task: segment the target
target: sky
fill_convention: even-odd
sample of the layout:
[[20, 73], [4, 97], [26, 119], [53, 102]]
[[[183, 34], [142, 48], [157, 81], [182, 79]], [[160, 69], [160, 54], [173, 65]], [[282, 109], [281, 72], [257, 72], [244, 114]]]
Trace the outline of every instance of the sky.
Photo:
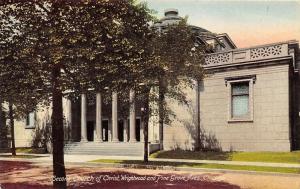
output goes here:
[[188, 20], [189, 24], [195, 25], [206, 29], [214, 33], [227, 33], [238, 47], [246, 47], [291, 40], [300, 40], [300, 0], [296, 1], [224, 1], [213, 1], [191, 0], [139, 0], [147, 3], [148, 7], [156, 11], [156, 15], [159, 19], [164, 16], [164, 10], [170, 8], [177, 8], [181, 17], [188, 16]]

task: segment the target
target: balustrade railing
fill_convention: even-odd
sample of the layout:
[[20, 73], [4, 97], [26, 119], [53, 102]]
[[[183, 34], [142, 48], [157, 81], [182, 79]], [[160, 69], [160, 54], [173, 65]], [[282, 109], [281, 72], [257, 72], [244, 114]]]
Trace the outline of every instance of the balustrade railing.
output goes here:
[[209, 67], [237, 63], [250, 61], [254, 61], [282, 57], [287, 56], [289, 55], [288, 48], [288, 44], [287, 42], [285, 43], [271, 44], [262, 46], [252, 47], [254, 48], [236, 49], [234, 50], [210, 54], [205, 57], [205, 66], [203, 67]]

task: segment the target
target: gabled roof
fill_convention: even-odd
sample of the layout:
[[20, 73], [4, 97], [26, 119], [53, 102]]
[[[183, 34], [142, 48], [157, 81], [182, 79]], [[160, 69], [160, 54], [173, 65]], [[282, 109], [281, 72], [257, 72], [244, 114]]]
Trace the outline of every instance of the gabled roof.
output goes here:
[[223, 34], [218, 34], [217, 37], [221, 37], [225, 38], [230, 45], [231, 45], [233, 49], [236, 49], [237, 47], [235, 44], [232, 40], [227, 33], [221, 33]]

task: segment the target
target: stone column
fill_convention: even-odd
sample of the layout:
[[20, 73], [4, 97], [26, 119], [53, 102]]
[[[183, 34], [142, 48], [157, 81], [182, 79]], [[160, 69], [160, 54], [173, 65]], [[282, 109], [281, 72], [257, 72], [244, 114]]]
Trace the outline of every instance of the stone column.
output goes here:
[[144, 123], [142, 119], [140, 119], [140, 142], [144, 142]]
[[113, 92], [112, 97], [112, 142], [119, 142], [118, 135], [118, 117], [117, 113], [118, 109], [117, 103], [118, 99], [117, 94], [116, 92]]
[[96, 137], [95, 141], [102, 142], [103, 142], [102, 137], [102, 109], [101, 111], [102, 104], [102, 100], [101, 95], [102, 94], [98, 93], [96, 95]]
[[127, 119], [123, 119], [123, 125], [124, 129], [123, 132], [124, 138], [124, 142], [128, 142], [128, 120]]
[[129, 142], [136, 142], [136, 122], [135, 105], [135, 92], [132, 90], [130, 90], [130, 117], [129, 115], [130, 119], [130, 138]]
[[87, 103], [86, 94], [82, 94], [81, 97], [81, 142], [87, 142], [87, 115], [86, 116], [87, 112]]
[[72, 102], [71, 100], [67, 98], [67, 109], [68, 107], [67, 112], [67, 139], [70, 140], [72, 139], [72, 134], [71, 136], [72, 130]]

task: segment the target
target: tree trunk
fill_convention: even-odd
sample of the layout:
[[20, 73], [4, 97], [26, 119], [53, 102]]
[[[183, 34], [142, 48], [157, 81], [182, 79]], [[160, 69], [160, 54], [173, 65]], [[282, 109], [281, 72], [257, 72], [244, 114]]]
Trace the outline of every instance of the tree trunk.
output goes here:
[[147, 86], [147, 89], [145, 89], [145, 97], [143, 107], [142, 116], [142, 120], [144, 124], [144, 131], [143, 129], [144, 137], [144, 163], [147, 163], [148, 161], [148, 153], [149, 155], [148, 148], [148, 142], [149, 144], [148, 137], [148, 130], [149, 114], [149, 96], [150, 90]]
[[66, 175], [64, 161], [64, 140], [63, 117], [62, 93], [59, 84], [60, 70], [59, 64], [55, 64], [52, 71], [52, 77], [53, 87], [52, 96], [53, 100], [52, 105], [52, 133], [53, 155], [53, 184], [54, 188], [65, 189], [67, 186]]
[[164, 133], [163, 134], [164, 117], [164, 110], [165, 94], [165, 85], [163, 79], [159, 79], [159, 103], [158, 101], [159, 107], [159, 136], [160, 150], [163, 150], [163, 139]]
[[13, 105], [10, 101], [9, 103], [9, 116], [10, 122], [11, 138], [11, 150], [12, 156], [16, 156], [15, 140], [14, 127], [14, 118]]

